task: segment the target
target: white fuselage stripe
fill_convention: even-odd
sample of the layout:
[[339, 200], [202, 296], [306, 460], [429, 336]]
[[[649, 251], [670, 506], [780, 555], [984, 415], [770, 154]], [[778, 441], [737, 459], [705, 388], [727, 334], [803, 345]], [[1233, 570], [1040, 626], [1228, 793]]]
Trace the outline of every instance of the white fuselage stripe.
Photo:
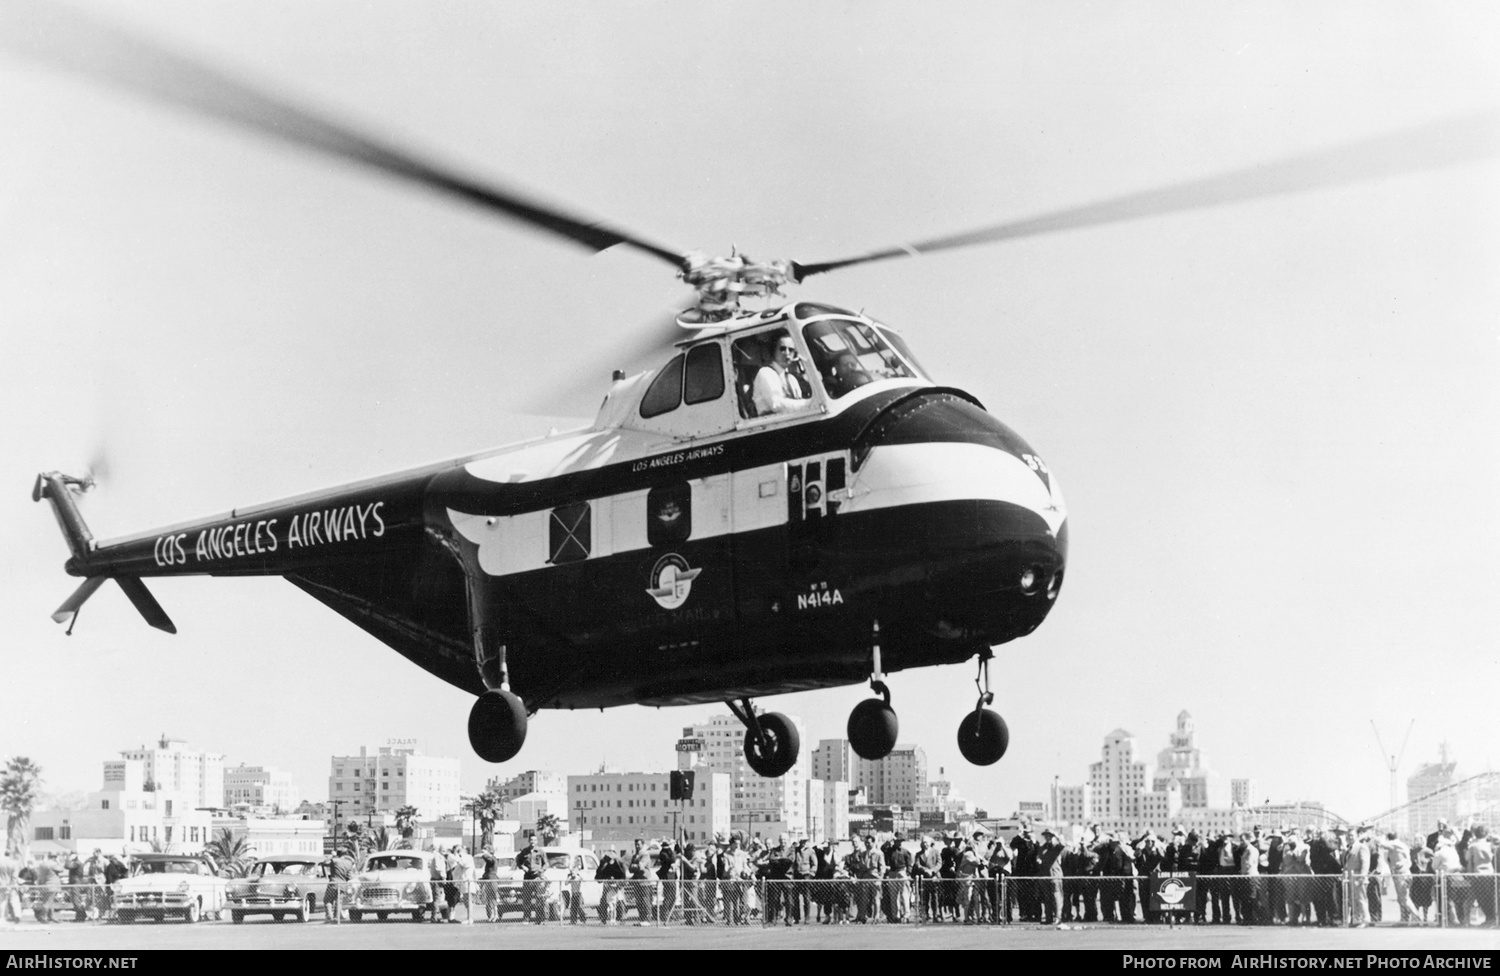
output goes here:
[[[1067, 515], [1055, 481], [1045, 480], [1023, 460], [999, 449], [979, 444], [939, 442], [876, 447], [860, 470], [849, 478], [844, 495], [829, 498], [838, 501], [840, 514], [955, 500], [997, 500], [1025, 507], [1044, 519], [1055, 535]], [[689, 480], [691, 492], [691, 541], [774, 527], [788, 522], [787, 462]], [[478, 546], [480, 566], [489, 575], [504, 576], [542, 569], [551, 564], [551, 509], [508, 516], [473, 515], [449, 509], [447, 514], [460, 534]], [[591, 530], [587, 542], [589, 560], [649, 548], [647, 490], [639, 490], [588, 500], [591, 507]], [[794, 465], [848, 456], [845, 451], [790, 461]]]

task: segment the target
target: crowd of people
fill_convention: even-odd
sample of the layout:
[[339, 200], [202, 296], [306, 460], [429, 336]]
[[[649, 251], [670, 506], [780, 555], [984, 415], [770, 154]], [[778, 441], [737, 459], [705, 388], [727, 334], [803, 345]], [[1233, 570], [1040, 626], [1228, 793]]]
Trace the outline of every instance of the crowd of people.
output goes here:
[[[540, 847], [531, 842], [516, 855], [523, 920], [607, 923], [764, 925], [908, 923], [1135, 923], [1362, 926], [1384, 921], [1407, 925], [1496, 925], [1500, 883], [1495, 871], [1495, 844], [1486, 825], [1471, 823], [1460, 832], [1441, 819], [1433, 832], [1410, 843], [1366, 825], [1317, 829], [1287, 825], [1205, 835], [1179, 826], [1165, 839], [1149, 831], [1135, 838], [1091, 824], [1076, 841], [1065, 845], [1051, 828], [1024, 824], [1007, 842], [978, 826], [971, 834], [924, 837], [914, 844], [865, 835], [840, 855], [829, 842], [746, 839], [738, 832], [703, 844], [637, 839], [632, 850], [603, 851], [590, 878], [575, 861], [558, 881]], [[91, 856], [40, 857], [22, 866], [0, 861], [5, 919], [19, 921], [24, 890], [39, 922], [56, 922], [70, 907], [77, 922], [108, 915], [110, 885], [130, 873], [124, 859], [95, 850]], [[492, 922], [504, 914], [503, 893], [515, 885], [489, 845], [472, 856], [456, 843], [431, 858], [431, 920], [472, 922], [478, 905]], [[330, 858], [326, 902], [330, 919], [357, 876], [355, 852], [344, 848]], [[1172, 896], [1193, 895], [1170, 905], [1153, 896], [1164, 879], [1184, 878]], [[597, 882], [597, 906], [583, 891], [588, 881]], [[1397, 916], [1385, 919], [1390, 894]]]

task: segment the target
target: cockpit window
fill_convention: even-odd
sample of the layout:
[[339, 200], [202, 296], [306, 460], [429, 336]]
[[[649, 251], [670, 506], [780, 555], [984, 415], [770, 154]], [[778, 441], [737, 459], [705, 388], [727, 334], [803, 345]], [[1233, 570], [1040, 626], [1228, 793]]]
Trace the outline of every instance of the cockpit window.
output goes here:
[[640, 413], [643, 418], [651, 418], [675, 409], [681, 404], [684, 360], [683, 355], [679, 354], [672, 359], [661, 371], [651, 384], [641, 402]]
[[803, 331], [811, 356], [820, 373], [829, 396], [837, 399], [874, 380], [894, 378], [915, 378], [916, 374], [906, 364], [887, 340], [871, 325], [846, 319], [825, 319], [808, 324]]
[[792, 413], [811, 408], [814, 404], [809, 383], [794, 339], [786, 329], [777, 329], [738, 339], [732, 346], [736, 390], [740, 415], [746, 418]]
[[723, 395], [725, 384], [719, 344], [711, 342], [691, 348], [687, 353], [683, 398], [686, 404], [695, 404], [714, 400]]
[[924, 378], [930, 377], [925, 368], [917, 361], [903, 338], [898, 334], [886, 327], [877, 327], [879, 335], [890, 343], [904, 358], [907, 364], [915, 370]]

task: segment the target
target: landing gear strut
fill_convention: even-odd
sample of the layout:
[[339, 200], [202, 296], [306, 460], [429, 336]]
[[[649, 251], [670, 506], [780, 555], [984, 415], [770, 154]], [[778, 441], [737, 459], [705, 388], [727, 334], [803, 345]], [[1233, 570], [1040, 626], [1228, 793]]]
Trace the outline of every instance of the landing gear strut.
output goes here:
[[726, 703], [730, 709], [747, 727], [743, 751], [747, 762], [758, 775], [769, 778], [780, 777], [790, 770], [797, 760], [800, 749], [800, 739], [795, 725], [782, 713], [766, 713], [757, 715], [750, 699], [746, 698], [739, 702], [730, 701]]
[[877, 760], [889, 755], [895, 746], [899, 730], [898, 718], [890, 704], [891, 695], [883, 676], [879, 638], [879, 623], [875, 620], [872, 636], [872, 671], [870, 686], [883, 699], [868, 699], [859, 703], [852, 711], [847, 724], [847, 737], [853, 750], [863, 759]]
[[986, 766], [997, 762], [1007, 750], [1009, 737], [1008, 727], [1000, 715], [986, 707], [993, 702], [993, 694], [989, 688], [989, 662], [993, 656], [992, 650], [986, 647], [979, 654], [979, 673], [974, 681], [980, 693], [975, 709], [961, 721], [958, 733], [958, 746], [965, 759], [976, 765]]
[[476, 665], [487, 690], [475, 700], [468, 721], [468, 730], [471, 746], [479, 757], [488, 762], [501, 763], [513, 758], [523, 746], [527, 731], [527, 712], [523, 701], [509, 689], [506, 649], [486, 627], [476, 629], [474, 640]]

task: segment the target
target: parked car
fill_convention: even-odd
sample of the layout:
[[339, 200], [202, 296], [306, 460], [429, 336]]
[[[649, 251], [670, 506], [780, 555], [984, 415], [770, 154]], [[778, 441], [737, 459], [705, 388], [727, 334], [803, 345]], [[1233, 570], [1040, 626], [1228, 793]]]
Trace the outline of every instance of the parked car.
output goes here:
[[241, 924], [248, 915], [270, 914], [277, 922], [289, 917], [301, 923], [320, 912], [328, 880], [328, 862], [321, 858], [305, 855], [283, 855], [268, 857], [256, 862], [244, 878], [231, 881], [228, 887], [228, 913], [233, 922]]
[[[603, 884], [594, 880], [598, 867], [598, 857], [593, 852], [571, 847], [539, 847], [547, 863], [542, 875], [546, 885], [540, 896], [564, 917], [571, 911], [572, 886], [568, 881], [569, 872], [576, 870], [581, 878], [579, 886], [582, 903], [587, 911], [596, 910], [603, 891]], [[521, 871], [514, 867], [514, 855], [509, 855], [510, 871], [501, 873], [496, 909], [502, 917], [505, 912], [521, 912], [525, 911], [524, 888]]]
[[116, 918], [125, 922], [151, 918], [162, 921], [169, 917], [180, 917], [190, 923], [209, 917], [220, 917], [226, 905], [228, 881], [216, 875], [212, 862], [206, 856], [147, 853], [134, 856], [130, 876], [115, 883], [111, 889]]
[[383, 921], [392, 914], [408, 914], [415, 920], [423, 919], [432, 905], [432, 861], [439, 856], [430, 851], [395, 850], [380, 852], [370, 855], [363, 870], [358, 875], [349, 914], [350, 921], [361, 921], [367, 914]]

